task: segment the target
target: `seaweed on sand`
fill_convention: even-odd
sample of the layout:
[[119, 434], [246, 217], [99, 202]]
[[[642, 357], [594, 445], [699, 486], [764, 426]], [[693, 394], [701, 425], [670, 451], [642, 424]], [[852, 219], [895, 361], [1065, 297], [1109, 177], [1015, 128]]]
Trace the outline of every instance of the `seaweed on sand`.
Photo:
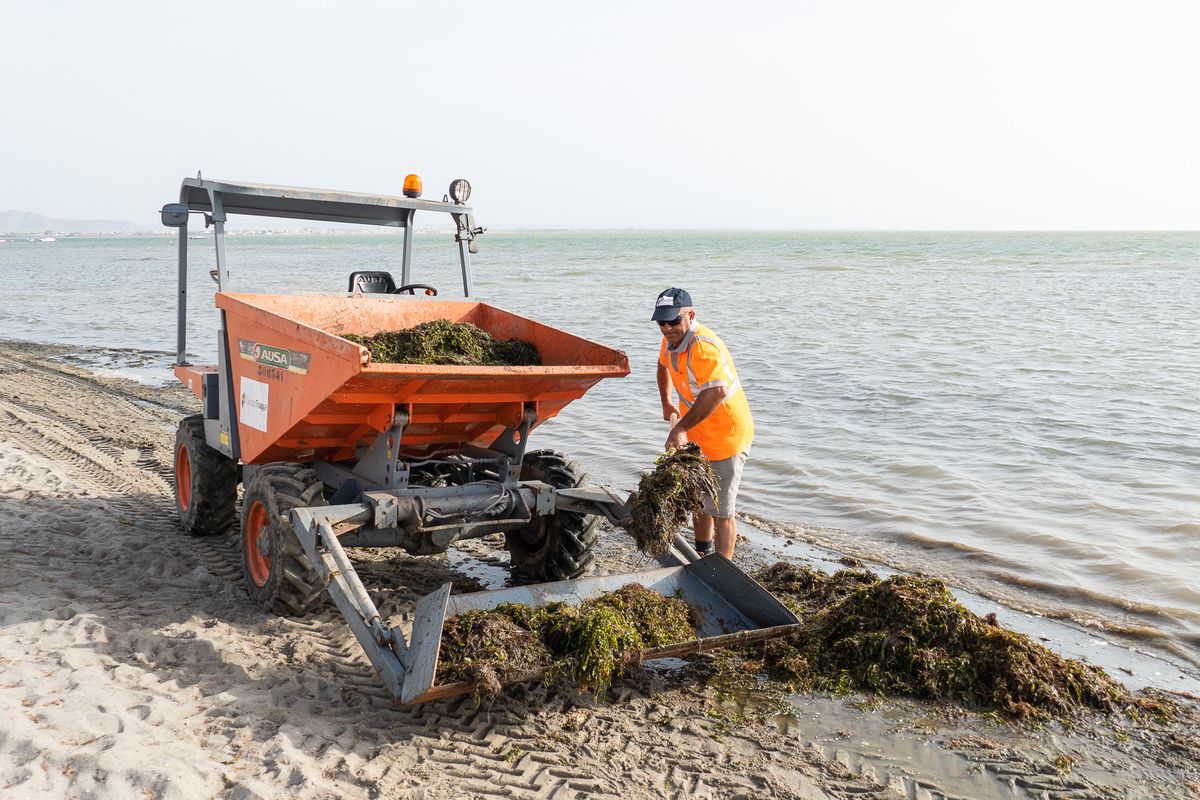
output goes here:
[[584, 602], [578, 607], [557, 603], [536, 607], [519, 604], [503, 604], [490, 611], [471, 611], [447, 621], [443, 631], [437, 678], [439, 683], [463, 681], [474, 683], [476, 702], [489, 702], [498, 696], [502, 683], [528, 678], [535, 674], [570, 675], [581, 688], [599, 695], [626, 669], [631, 655], [642, 649], [687, 641], [696, 637], [691, 608], [681, 599], [667, 597], [636, 584], [629, 584], [615, 591]]
[[949, 701], [1021, 717], [1063, 715], [1085, 707], [1109, 711], [1135, 707], [1161, 715], [1161, 702], [1138, 700], [1100, 668], [1060, 656], [1023, 635], [1001, 627], [993, 614], [980, 618], [957, 602], [942, 581], [922, 576], [898, 575], [883, 579], [866, 570], [843, 570], [829, 576], [800, 566], [779, 562], [760, 571], [756, 578], [799, 614], [803, 626], [796, 636], [763, 644], [764, 663], [769, 673], [802, 689], [841, 691], [854, 688], [888, 694]]
[[718, 488], [716, 477], [698, 445], [694, 442], [658, 457], [654, 471], [641, 478], [631, 511], [632, 521], [629, 529], [639, 549], [652, 556], [662, 555], [670, 547], [680, 528], [688, 522], [689, 515], [701, 509], [706, 498], [716, 496]]
[[498, 341], [485, 331], [470, 323], [457, 323], [444, 319], [436, 319], [404, 330], [382, 332], [369, 337], [343, 333], [344, 338], [368, 348], [374, 363], [394, 363], [485, 366], [525, 366], [541, 364], [540, 356], [534, 344], [520, 340]]

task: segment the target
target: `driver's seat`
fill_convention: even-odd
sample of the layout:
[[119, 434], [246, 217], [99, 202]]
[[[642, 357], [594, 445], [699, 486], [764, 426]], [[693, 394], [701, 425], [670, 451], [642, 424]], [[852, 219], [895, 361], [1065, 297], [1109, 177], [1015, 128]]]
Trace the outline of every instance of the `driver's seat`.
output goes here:
[[386, 271], [357, 271], [351, 273], [349, 277], [349, 287], [348, 291], [360, 293], [394, 293], [397, 287], [391, 274]]

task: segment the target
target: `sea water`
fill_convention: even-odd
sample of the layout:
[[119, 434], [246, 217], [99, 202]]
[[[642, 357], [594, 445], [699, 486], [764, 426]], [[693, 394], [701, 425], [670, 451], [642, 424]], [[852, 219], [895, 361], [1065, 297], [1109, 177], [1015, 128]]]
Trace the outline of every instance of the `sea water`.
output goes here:
[[[515, 232], [485, 234], [473, 266], [476, 297], [628, 352], [632, 375], [603, 382], [536, 433], [530, 446], [559, 448], [582, 460], [596, 481], [631, 489], [666, 437], [654, 382], [659, 330], [649, 321], [654, 296], [669, 285], [689, 289], [702, 321], [722, 337], [733, 355], [758, 426], [738, 508], [785, 535], [808, 536], [906, 568], [926, 570], [1026, 608], [1125, 629], [1200, 664], [1200, 233], [887, 233]], [[168, 377], [176, 342], [176, 237], [17, 239], [0, 245], [0, 337], [137, 349]], [[399, 269], [400, 237], [347, 233], [229, 236], [228, 249], [234, 291], [345, 291], [352, 270]], [[216, 348], [212, 241], [191, 241], [188, 350], [198, 362], [212, 362]], [[455, 246], [447, 234], [416, 234], [413, 277], [454, 298], [462, 293]]]

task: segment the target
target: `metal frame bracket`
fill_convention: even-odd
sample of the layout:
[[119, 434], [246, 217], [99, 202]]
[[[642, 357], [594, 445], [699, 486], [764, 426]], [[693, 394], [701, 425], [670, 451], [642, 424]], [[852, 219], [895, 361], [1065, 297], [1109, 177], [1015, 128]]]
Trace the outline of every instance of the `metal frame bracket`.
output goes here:
[[379, 434], [360, 459], [354, 470], [356, 474], [379, 486], [389, 489], [402, 489], [408, 486], [409, 478], [409, 466], [400, 456], [400, 447], [404, 432], [411, 418], [410, 407], [406, 405], [396, 408], [391, 427]]
[[534, 506], [532, 510], [535, 515], [542, 516], [554, 514], [557, 509], [557, 490], [549, 484], [539, 481], [522, 481], [521, 485], [530, 489], [534, 492]]
[[533, 424], [537, 418], [537, 401], [524, 403], [523, 411], [520, 421], [517, 425], [506, 428], [488, 448], [499, 452], [509, 457], [507, 481], [514, 482], [519, 480], [523, 460], [530, 432]]

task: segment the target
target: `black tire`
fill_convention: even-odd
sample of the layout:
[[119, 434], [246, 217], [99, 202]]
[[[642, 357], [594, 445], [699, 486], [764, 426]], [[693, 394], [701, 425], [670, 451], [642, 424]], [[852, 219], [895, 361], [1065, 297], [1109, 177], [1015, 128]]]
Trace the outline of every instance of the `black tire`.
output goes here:
[[[578, 578], [591, 567], [595, 559], [594, 549], [597, 542], [597, 517], [570, 511], [558, 511], [553, 515], [537, 517], [533, 525], [506, 533], [506, 547], [510, 554], [510, 567], [513, 577], [522, 582], [545, 582]], [[522, 465], [521, 480], [540, 480], [558, 489], [586, 486], [587, 476], [579, 472], [578, 464], [553, 451], [541, 450], [525, 454]]]
[[250, 598], [265, 609], [282, 616], [302, 616], [321, 606], [325, 595], [324, 587], [303, 549], [288, 519], [288, 511], [293, 508], [325, 506], [324, 486], [310, 467], [302, 464], [278, 463], [257, 469], [245, 488], [242, 501], [241, 544], [244, 578]]
[[174, 465], [174, 484], [176, 508], [181, 526], [186, 534], [193, 536], [225, 535], [231, 531], [235, 522], [238, 478], [237, 463], [208, 445], [205, 439], [203, 416], [195, 415], [183, 419], [177, 428]]

